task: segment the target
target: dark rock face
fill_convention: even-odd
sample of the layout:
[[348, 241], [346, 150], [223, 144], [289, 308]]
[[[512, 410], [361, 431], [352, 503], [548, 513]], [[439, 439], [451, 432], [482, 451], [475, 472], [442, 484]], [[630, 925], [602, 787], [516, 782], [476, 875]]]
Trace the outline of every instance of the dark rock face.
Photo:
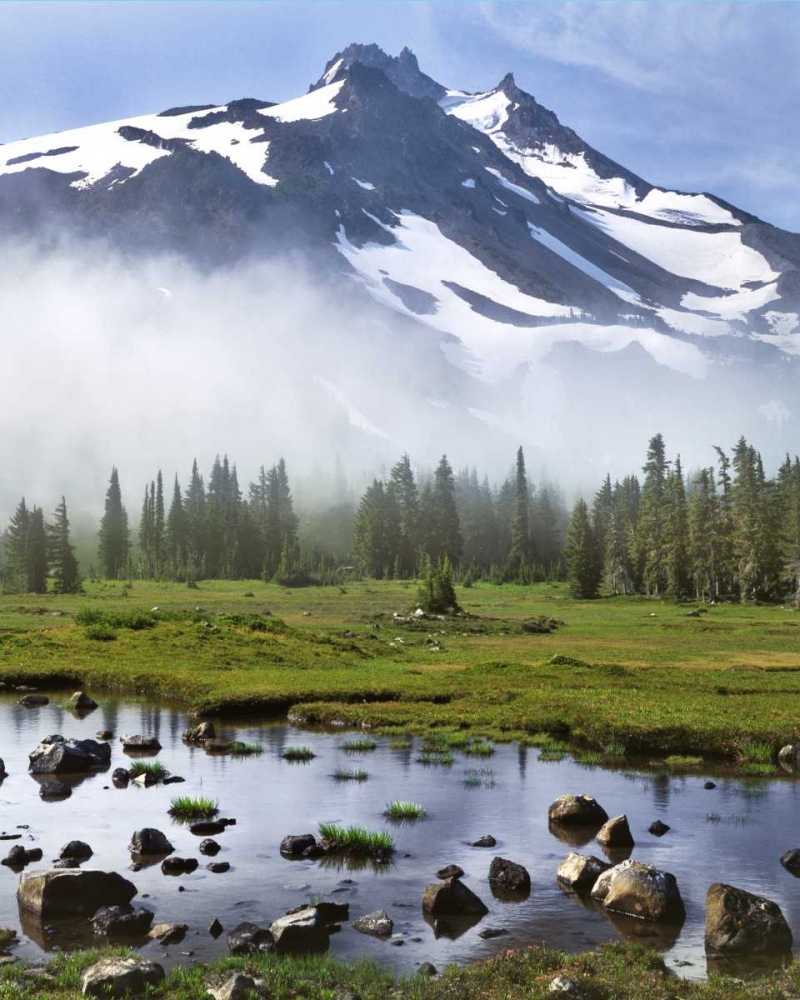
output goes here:
[[204, 855], [209, 856], [216, 856], [222, 849], [219, 843], [212, 839], [205, 839], [199, 845], [199, 852]]
[[626, 815], [620, 815], [607, 821], [598, 833], [596, 839], [599, 844], [612, 848], [621, 847], [634, 847], [634, 840], [629, 827]]
[[227, 942], [229, 953], [236, 956], [256, 954], [273, 950], [274, 944], [270, 930], [251, 923], [244, 922], [228, 933]]
[[108, 766], [111, 756], [111, 749], [108, 744], [89, 739], [85, 740], [66, 739], [59, 734], [45, 738], [29, 756], [30, 763], [29, 769], [32, 774], [80, 774]]
[[424, 893], [422, 906], [424, 911], [434, 916], [440, 915], [463, 916], [482, 916], [488, 913], [488, 909], [478, 896], [474, 893], [458, 879], [453, 878], [428, 885]]
[[163, 874], [171, 876], [178, 876], [194, 872], [199, 866], [197, 859], [173, 856], [165, 859], [160, 866]]
[[20, 845], [15, 845], [10, 850], [6, 858], [2, 860], [1, 864], [10, 868], [19, 870], [31, 863], [40, 861], [43, 856], [42, 850], [38, 848], [26, 849]]
[[99, 705], [83, 691], [78, 691], [73, 694], [69, 700], [71, 707], [78, 712], [89, 712], [95, 710]]
[[302, 835], [290, 835], [283, 838], [280, 845], [280, 853], [289, 857], [300, 857], [307, 849], [317, 847], [317, 842], [315, 836], [311, 834], [306, 834]]
[[460, 878], [466, 873], [457, 865], [451, 864], [439, 869], [436, 873], [436, 877], [443, 880], [449, 878]]
[[53, 780], [43, 782], [40, 786], [39, 794], [42, 799], [50, 801], [61, 800], [71, 797], [72, 792], [71, 787], [62, 782]]
[[197, 822], [189, 826], [189, 830], [193, 835], [206, 837], [220, 834], [231, 824], [224, 820], [218, 820]]
[[379, 910], [363, 916], [355, 920], [352, 925], [354, 929], [362, 933], [378, 937], [386, 938], [392, 935], [394, 925], [385, 910]]
[[599, 900], [606, 910], [646, 920], [667, 923], [681, 923], [685, 917], [685, 907], [674, 876], [670, 873], [661, 871], [645, 863], [634, 861], [625, 861], [601, 874], [591, 892], [592, 898]]
[[529, 873], [522, 865], [500, 857], [495, 857], [490, 865], [489, 876], [489, 882], [492, 887], [514, 893], [530, 893], [531, 882]]
[[153, 856], [173, 854], [174, 848], [162, 832], [153, 828], [144, 828], [134, 833], [128, 848], [132, 854], [144, 856]]
[[495, 847], [497, 843], [496, 839], [490, 835], [486, 835], [479, 838], [475, 841], [471, 842], [470, 846], [482, 848], [488, 848]]
[[128, 770], [124, 768], [116, 768], [112, 774], [112, 781], [115, 787], [127, 787], [130, 781], [130, 775]]
[[142, 937], [147, 934], [150, 929], [154, 916], [153, 912], [144, 908], [134, 908], [130, 905], [102, 906], [95, 914], [92, 920], [95, 936], [108, 938], [109, 942]]
[[314, 904], [322, 922], [328, 925], [338, 923], [349, 919], [350, 904], [345, 902], [340, 902], [333, 900], [322, 900]]
[[594, 856], [575, 853], [570, 853], [559, 866], [557, 874], [558, 881], [578, 892], [591, 891], [600, 875], [609, 870], [611, 866]]
[[314, 905], [297, 910], [274, 921], [269, 928], [277, 951], [283, 953], [305, 953], [325, 951], [329, 944], [329, 931], [318, 910]]
[[87, 969], [82, 978], [82, 993], [86, 996], [105, 998], [119, 998], [127, 996], [140, 996], [150, 988], [157, 988], [165, 979], [164, 969], [159, 964], [147, 961], [137, 956], [119, 958], [104, 958]]
[[122, 744], [123, 750], [127, 752], [154, 753], [159, 752], [162, 748], [158, 739], [154, 736], [140, 735], [129, 736], [125, 735], [119, 739]]
[[91, 917], [103, 906], [127, 906], [138, 891], [134, 885], [116, 872], [72, 870], [52, 870], [21, 875], [17, 896], [21, 907], [45, 919], [63, 917]]
[[19, 701], [20, 705], [27, 708], [43, 707], [49, 704], [49, 698], [43, 695], [35, 693], [31, 693], [23, 696]]
[[594, 798], [588, 795], [564, 795], [555, 800], [548, 810], [549, 822], [567, 825], [590, 826], [600, 826], [608, 821], [609, 816]]
[[792, 933], [779, 906], [771, 901], [726, 884], [716, 883], [710, 886], [707, 897], [705, 940], [706, 951], [713, 953], [754, 954], [781, 954], [790, 952], [793, 940]]
[[663, 836], [671, 829], [670, 826], [664, 823], [660, 820], [657, 820], [652, 823], [648, 829], [648, 832], [655, 836], [659, 837]]
[[782, 866], [794, 874], [800, 875], [800, 849], [791, 849], [783, 854], [780, 859]]

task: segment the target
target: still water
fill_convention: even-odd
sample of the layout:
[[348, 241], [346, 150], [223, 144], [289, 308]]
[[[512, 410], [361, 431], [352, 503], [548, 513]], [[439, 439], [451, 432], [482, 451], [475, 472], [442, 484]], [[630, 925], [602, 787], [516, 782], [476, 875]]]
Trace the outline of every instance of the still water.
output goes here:
[[[703, 946], [705, 892], [712, 881], [723, 881], [776, 900], [800, 942], [800, 883], [778, 863], [782, 852], [800, 845], [798, 784], [789, 777], [769, 782], [714, 773], [717, 788], [705, 791], [706, 772], [684, 776], [586, 767], [566, 758], [560, 762], [539, 762], [537, 750], [502, 744], [491, 758], [477, 760], [456, 752], [451, 767], [419, 764], [419, 748], [394, 750], [380, 737], [376, 751], [356, 754], [342, 750], [347, 734], [300, 730], [284, 723], [248, 722], [217, 726], [217, 735], [263, 744], [263, 755], [241, 759], [210, 755], [181, 741], [187, 721], [183, 711], [161, 705], [102, 698], [100, 708], [82, 719], [60, 707], [65, 695], [57, 692], [46, 708], [24, 709], [11, 697], [0, 698], [0, 754], [10, 775], [0, 784], [0, 833], [21, 833], [24, 839], [0, 844], [0, 857], [15, 843], [43, 849], [44, 859], [26, 870], [47, 867], [68, 840], [89, 842], [95, 854], [83, 867], [120, 871], [138, 887], [135, 903], [155, 910], [154, 923], [187, 923], [190, 931], [180, 945], [147, 944], [142, 952], [169, 964], [194, 956], [207, 960], [226, 954], [225, 933], [216, 941], [207, 928], [217, 917], [227, 931], [245, 920], [263, 925], [312, 898], [331, 898], [350, 903], [350, 919], [383, 908], [394, 921], [394, 936], [386, 942], [358, 933], [346, 923], [331, 939], [331, 953], [343, 958], [370, 957], [408, 973], [427, 960], [437, 966], [480, 959], [503, 949], [542, 943], [574, 952], [623, 937], [637, 937], [664, 951], [668, 964], [687, 977], [704, 977], [707, 969]], [[547, 809], [558, 794], [591, 793], [611, 816], [626, 812], [636, 843], [632, 856], [674, 873], [687, 907], [683, 928], [661, 931], [643, 922], [613, 918], [556, 884], [558, 862], [572, 849], [604, 856], [592, 840], [565, 844], [548, 829]], [[322, 861], [289, 861], [278, 853], [285, 834], [315, 833], [321, 820], [391, 830], [398, 846], [393, 866], [348, 870]], [[113, 731], [111, 767], [75, 783], [71, 799], [43, 803], [37, 782], [28, 774], [28, 754], [46, 734], [88, 738], [103, 728]], [[465, 870], [464, 880], [491, 910], [480, 922], [437, 938], [421, 911], [422, 893], [439, 868], [453, 862]], [[211, 874], [198, 850], [199, 839], [167, 815], [172, 796], [203, 794], [219, 800], [221, 815], [238, 820], [216, 838], [223, 848], [215, 860], [232, 864], [229, 873]], [[73, 927], [71, 937], [49, 934], [29, 918], [21, 920], [15, 897], [18, 875], [0, 866], [0, 925], [21, 930], [18, 955], [33, 961], [54, 948], [91, 943], [91, 926]], [[118, 737], [138, 733], [157, 736], [164, 747], [156, 759], [187, 781], [171, 786], [114, 788], [110, 778], [113, 768], [131, 765]], [[199, 858], [199, 870], [181, 878], [164, 876], [157, 865], [132, 874], [127, 846], [134, 830], [153, 826], [165, 832], [179, 856]], [[495, 854], [523, 864], [531, 873], [532, 891], [526, 900], [496, 899], [486, 879]], [[429, 816], [413, 825], [393, 826], [381, 816], [386, 803], [399, 798], [424, 804]], [[285, 747], [309, 746], [317, 756], [310, 763], [290, 763], [280, 758]], [[369, 781], [340, 783], [331, 778], [336, 767], [367, 769]], [[499, 841], [494, 849], [472, 848], [467, 842], [489, 833]], [[646, 831], [656, 818], [671, 826], [665, 837], [657, 838]], [[485, 928], [503, 928], [509, 933], [488, 941], [478, 936]], [[474, 788], [464, 783], [472, 776], [481, 782]]]

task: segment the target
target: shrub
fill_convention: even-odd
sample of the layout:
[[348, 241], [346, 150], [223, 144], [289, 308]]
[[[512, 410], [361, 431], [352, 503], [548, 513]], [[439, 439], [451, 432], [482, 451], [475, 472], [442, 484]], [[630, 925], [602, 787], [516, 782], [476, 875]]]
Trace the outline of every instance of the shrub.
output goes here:
[[183, 819], [210, 819], [217, 815], [219, 811], [218, 801], [203, 797], [180, 796], [172, 799], [169, 812], [173, 817]]
[[391, 820], [398, 821], [413, 821], [421, 819], [426, 816], [426, 809], [420, 804], [408, 801], [402, 801], [398, 800], [388, 804], [384, 811], [384, 816]]
[[319, 823], [319, 836], [329, 852], [364, 857], [381, 857], [393, 853], [395, 849], [394, 840], [389, 832], [375, 832], [362, 827], [350, 827], [344, 828], [328, 823]]

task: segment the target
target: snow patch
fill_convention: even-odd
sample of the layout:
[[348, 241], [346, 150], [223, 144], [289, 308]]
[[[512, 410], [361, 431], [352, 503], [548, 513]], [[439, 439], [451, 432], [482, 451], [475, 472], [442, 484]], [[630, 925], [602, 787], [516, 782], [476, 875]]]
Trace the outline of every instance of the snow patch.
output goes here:
[[326, 160], [325, 162], [324, 160], [324, 166], [327, 170], [332, 177], [335, 173], [334, 169], [330, 163]]
[[469, 189], [474, 189], [476, 185], [475, 184], [475, 180], [472, 178], [468, 178], [462, 182], [462, 186]]
[[772, 333], [783, 336], [798, 332], [798, 327], [800, 327], [800, 315], [794, 312], [784, 313], [773, 311], [764, 312], [764, 317], [770, 326]]
[[508, 113], [511, 101], [503, 91], [493, 91], [466, 97], [458, 92], [450, 92], [439, 102], [444, 110], [482, 132], [489, 134], [502, 128], [508, 119]]
[[334, 101], [344, 85], [345, 80], [340, 80], [296, 98], [269, 108], [261, 109], [258, 113], [264, 116], [274, 118], [282, 122], [295, 122], [301, 120], [318, 120], [339, 111]]
[[485, 168], [487, 172], [494, 176], [504, 188], [537, 205], [541, 204], [540, 199], [535, 195], [520, 186], [509, 181], [496, 169], [492, 168]]
[[528, 228], [533, 239], [540, 243], [575, 267], [612, 291], [625, 293], [625, 301], [639, 301], [639, 296], [634, 290], [589, 261], [548, 232], [528, 222]]
[[314, 375], [314, 381], [326, 390], [346, 412], [350, 425], [372, 435], [386, 439], [390, 439], [390, 435], [373, 423], [359, 410], [352, 404], [338, 385], [320, 376]]
[[375, 185], [370, 182], [366, 181], [362, 181], [355, 177], [350, 178], [360, 187], [365, 190], [370, 191], [375, 190]]

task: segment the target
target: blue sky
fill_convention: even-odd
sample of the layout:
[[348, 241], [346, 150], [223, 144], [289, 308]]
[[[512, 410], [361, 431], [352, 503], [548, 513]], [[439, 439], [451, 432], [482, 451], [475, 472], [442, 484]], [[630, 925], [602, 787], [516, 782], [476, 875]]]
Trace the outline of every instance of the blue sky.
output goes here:
[[319, 76], [328, 57], [351, 41], [375, 41], [395, 55], [404, 44], [414, 49], [424, 70], [447, 85], [472, 90], [489, 89], [511, 68], [519, 85], [552, 109], [590, 143], [656, 184], [690, 190], [708, 190], [782, 227], [800, 231], [800, 198], [796, 197], [800, 167], [800, 2], [693, 3], [619, 2], [549, 3], [301, 2], [154, 2], [63, 2], [0, 3], [0, 142], [189, 103], [222, 102], [247, 95], [277, 101], [302, 93]]

